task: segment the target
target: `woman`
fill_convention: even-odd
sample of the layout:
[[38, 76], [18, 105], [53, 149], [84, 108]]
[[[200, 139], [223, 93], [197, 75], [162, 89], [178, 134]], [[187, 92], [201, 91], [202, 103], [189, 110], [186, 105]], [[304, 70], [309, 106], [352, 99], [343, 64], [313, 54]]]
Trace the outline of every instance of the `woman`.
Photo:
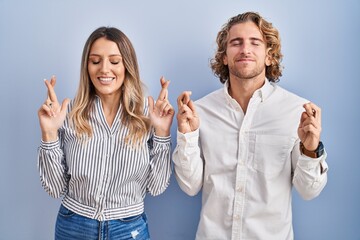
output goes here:
[[168, 186], [171, 172], [170, 149], [170, 128], [175, 111], [168, 100], [168, 81], [161, 77], [161, 91], [155, 105], [152, 97], [145, 99], [139, 75], [138, 65], [134, 49], [129, 39], [119, 29], [102, 27], [92, 33], [85, 44], [82, 57], [79, 89], [74, 100], [65, 99], [61, 105], [58, 101], [54, 89], [56, 81], [55, 76], [45, 82], [49, 96], [38, 112], [42, 136], [42, 140], [38, 152], [38, 164], [42, 185], [52, 198], [64, 195], [57, 219], [55, 230], [55, 239], [150, 239], [144, 209], [144, 199], [146, 192], [156, 195], [161, 194]]

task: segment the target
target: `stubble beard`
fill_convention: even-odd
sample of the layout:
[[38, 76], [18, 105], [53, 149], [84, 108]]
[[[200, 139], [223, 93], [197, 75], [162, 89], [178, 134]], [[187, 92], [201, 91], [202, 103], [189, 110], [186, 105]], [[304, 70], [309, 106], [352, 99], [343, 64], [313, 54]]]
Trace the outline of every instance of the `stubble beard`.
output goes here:
[[257, 67], [254, 69], [250, 71], [248, 71], [245, 69], [238, 69], [234, 66], [229, 66], [229, 71], [230, 75], [234, 75], [236, 77], [240, 79], [248, 80], [256, 78], [258, 76], [264, 71], [265, 67]]

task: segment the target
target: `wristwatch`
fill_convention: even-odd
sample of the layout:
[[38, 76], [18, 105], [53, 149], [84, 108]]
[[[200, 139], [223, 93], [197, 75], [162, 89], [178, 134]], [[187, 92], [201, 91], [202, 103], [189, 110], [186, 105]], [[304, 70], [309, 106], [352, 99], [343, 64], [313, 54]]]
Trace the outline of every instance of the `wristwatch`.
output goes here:
[[300, 144], [300, 149], [301, 153], [312, 158], [318, 158], [322, 156], [324, 152], [324, 146], [322, 142], [320, 141], [318, 146], [314, 151], [310, 151], [306, 149], [302, 143], [301, 141]]

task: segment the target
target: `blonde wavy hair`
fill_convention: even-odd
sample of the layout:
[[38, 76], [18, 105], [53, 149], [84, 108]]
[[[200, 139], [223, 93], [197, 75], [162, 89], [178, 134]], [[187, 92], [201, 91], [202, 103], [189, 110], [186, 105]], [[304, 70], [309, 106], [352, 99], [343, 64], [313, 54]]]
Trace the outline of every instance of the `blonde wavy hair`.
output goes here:
[[245, 12], [247, 13], [240, 14], [229, 19], [228, 21], [222, 28], [218, 34], [216, 39], [217, 45], [217, 51], [214, 57], [210, 61], [210, 65], [212, 70], [215, 75], [219, 77], [221, 83], [225, 83], [229, 78], [229, 70], [227, 65], [224, 65], [223, 60], [226, 54], [226, 50], [229, 32], [232, 26], [241, 23], [248, 22], [252, 22], [256, 24], [264, 38], [268, 52], [269, 57], [270, 55], [271, 62], [270, 66], [266, 66], [266, 76], [269, 81], [277, 82], [282, 75], [282, 66], [280, 65], [283, 56], [281, 52], [281, 46], [279, 33], [277, 29], [272, 26], [272, 23], [268, 22], [257, 13], [253, 12]]
[[90, 50], [94, 42], [100, 38], [105, 38], [116, 43], [122, 57], [125, 68], [125, 78], [121, 90], [120, 105], [122, 105], [121, 123], [127, 126], [129, 133], [125, 140], [128, 144], [130, 140], [132, 144], [139, 143], [141, 139], [150, 130], [150, 121], [148, 117], [144, 115], [144, 94], [143, 85], [140, 79], [138, 64], [135, 51], [130, 41], [126, 35], [117, 28], [109, 27], [100, 27], [93, 32], [86, 41], [83, 51], [81, 63], [80, 83], [74, 101], [72, 110], [69, 115], [71, 121], [74, 125], [75, 130], [78, 137], [86, 136], [91, 138], [93, 131], [89, 123], [90, 112], [93, 111], [94, 102], [96, 93], [88, 72], [88, 65]]

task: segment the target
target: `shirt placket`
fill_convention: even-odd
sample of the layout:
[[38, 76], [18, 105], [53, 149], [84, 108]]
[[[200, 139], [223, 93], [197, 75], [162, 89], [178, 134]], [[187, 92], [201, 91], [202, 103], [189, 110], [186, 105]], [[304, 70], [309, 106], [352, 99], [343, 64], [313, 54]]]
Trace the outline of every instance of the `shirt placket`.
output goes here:
[[249, 128], [250, 130], [252, 120], [258, 105], [260, 102], [260, 97], [254, 97], [256, 98], [251, 98], [248, 106], [247, 111], [242, 122], [239, 129], [238, 136], [238, 142], [239, 146], [237, 159], [238, 159], [236, 171], [236, 175], [234, 197], [235, 195], [234, 203], [234, 207], [232, 227], [232, 240], [242, 239], [243, 227], [244, 216], [243, 215], [245, 206], [246, 188], [247, 175], [248, 171], [247, 166], [247, 160], [249, 152], [248, 146], [249, 142]]
[[97, 219], [101, 221], [105, 220], [105, 214], [104, 214], [106, 202], [105, 203], [106, 197], [106, 193], [109, 187], [109, 168], [110, 164], [113, 141], [113, 136], [109, 133], [104, 139], [103, 143], [104, 145], [104, 151], [103, 158], [101, 162], [101, 168], [100, 172], [99, 183], [96, 194], [96, 200], [97, 204], [96, 208], [95, 219]]

